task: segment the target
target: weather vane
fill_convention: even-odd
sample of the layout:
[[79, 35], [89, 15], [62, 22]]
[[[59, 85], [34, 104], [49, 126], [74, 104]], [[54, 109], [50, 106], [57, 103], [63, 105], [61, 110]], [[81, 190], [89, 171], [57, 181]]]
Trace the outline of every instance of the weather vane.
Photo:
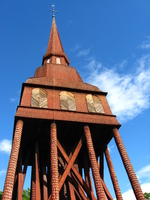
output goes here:
[[50, 13], [52, 11], [53, 12], [53, 16], [51, 17], [55, 17], [55, 13], [58, 13], [58, 11], [55, 11], [54, 7], [55, 7], [54, 3], [52, 6], [51, 4], [52, 9], [53, 10], [49, 9]]

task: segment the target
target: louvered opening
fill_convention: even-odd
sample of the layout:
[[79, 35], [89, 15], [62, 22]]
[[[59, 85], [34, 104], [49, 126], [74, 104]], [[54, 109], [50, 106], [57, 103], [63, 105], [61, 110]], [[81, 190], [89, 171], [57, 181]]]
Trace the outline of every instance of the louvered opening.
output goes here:
[[93, 96], [93, 100], [95, 109], [97, 113], [104, 113], [103, 107], [101, 102], [99, 98], [97, 96]]
[[67, 110], [76, 111], [76, 105], [74, 95], [72, 93], [64, 91], [63, 90], [60, 94], [60, 105], [62, 110]]
[[35, 88], [32, 90], [31, 105], [33, 107], [47, 108], [48, 107], [47, 104], [47, 94], [46, 90], [39, 88]]
[[103, 107], [101, 102], [99, 98], [96, 96], [89, 94], [86, 96], [87, 105], [88, 109], [89, 112], [104, 113]]
[[90, 112], [96, 112], [94, 105], [93, 99], [91, 94], [88, 94], [86, 97], [86, 99], [89, 113]]

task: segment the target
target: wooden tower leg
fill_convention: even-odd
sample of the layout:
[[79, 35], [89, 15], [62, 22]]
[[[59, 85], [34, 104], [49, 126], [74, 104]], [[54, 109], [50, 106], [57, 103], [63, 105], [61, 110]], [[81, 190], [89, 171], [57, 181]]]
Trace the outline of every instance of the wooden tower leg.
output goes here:
[[43, 162], [42, 168], [43, 180], [43, 184], [42, 182], [43, 186], [43, 200], [47, 200], [48, 198], [48, 192], [47, 181], [46, 168], [44, 161]]
[[[47, 179], [48, 193], [48, 198], [50, 198], [51, 192], [51, 174], [50, 169], [51, 171], [50, 166], [48, 166], [47, 171]], [[50, 159], [49, 158], [49, 160], [50, 160]]]
[[102, 181], [104, 178], [104, 156], [103, 149], [101, 146], [100, 155], [100, 174]]
[[22, 167], [22, 157], [20, 157], [18, 165], [19, 165], [19, 169], [18, 178], [18, 198], [16, 199], [21, 200], [22, 200], [22, 195], [23, 181]]
[[3, 193], [2, 200], [10, 200], [12, 199], [13, 187], [14, 187], [15, 173], [16, 171], [18, 158], [20, 146], [22, 133], [23, 126], [23, 122], [22, 120], [18, 120], [16, 124], [14, 135], [14, 139], [13, 140], [11, 153], [9, 161], [7, 173], [4, 188]]
[[22, 173], [23, 175], [22, 189], [23, 192], [23, 189], [25, 178], [28, 165], [30, 154], [30, 149], [29, 149], [26, 156], [23, 169]]
[[121, 193], [118, 182], [115, 172], [112, 161], [111, 160], [111, 159], [108, 148], [107, 146], [105, 153], [105, 155], [108, 166], [110, 174], [113, 184], [114, 189], [115, 191], [116, 197], [118, 200], [122, 200], [123, 199]]
[[31, 181], [31, 188], [30, 199], [32, 200], [36, 200], [36, 190], [35, 177], [35, 161], [33, 160], [32, 168]]
[[90, 172], [88, 161], [87, 151], [86, 153], [84, 148], [84, 154], [83, 159], [84, 165], [84, 169], [85, 181], [87, 185], [91, 190], [93, 192], [92, 182]]
[[37, 141], [36, 140], [35, 147], [35, 176], [36, 190], [36, 200], [41, 200], [40, 184], [39, 169], [39, 146]]
[[123, 162], [125, 168], [129, 178], [131, 184], [135, 195], [138, 200], [143, 200], [145, 199], [140, 186], [136, 176], [133, 168], [127, 153], [122, 140], [120, 136], [119, 132], [117, 128], [115, 128], [113, 129], [114, 137], [115, 141], [117, 146]]
[[57, 135], [56, 124], [54, 123], [51, 124], [50, 141], [50, 149], [51, 165], [51, 199], [54, 200], [59, 200], [59, 193], [58, 176], [58, 162], [57, 145]]
[[103, 188], [101, 181], [101, 180], [98, 167], [96, 159], [96, 157], [94, 149], [91, 135], [90, 130], [88, 126], [86, 126], [85, 125], [84, 130], [87, 146], [89, 158], [91, 165], [94, 181], [97, 195], [97, 197], [99, 200], [102, 199], [104, 200], [107, 199], [104, 191]]

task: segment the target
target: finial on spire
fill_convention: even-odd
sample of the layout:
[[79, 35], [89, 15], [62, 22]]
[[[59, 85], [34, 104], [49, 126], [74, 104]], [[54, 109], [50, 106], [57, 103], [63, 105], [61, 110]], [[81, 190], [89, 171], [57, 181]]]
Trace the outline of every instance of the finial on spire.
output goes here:
[[50, 13], [52, 11], [53, 12], [53, 16], [51, 17], [55, 17], [55, 12], [58, 13], [58, 11], [55, 11], [54, 7], [55, 7], [54, 3], [52, 6], [51, 4], [52, 9], [53, 10], [49, 9]]

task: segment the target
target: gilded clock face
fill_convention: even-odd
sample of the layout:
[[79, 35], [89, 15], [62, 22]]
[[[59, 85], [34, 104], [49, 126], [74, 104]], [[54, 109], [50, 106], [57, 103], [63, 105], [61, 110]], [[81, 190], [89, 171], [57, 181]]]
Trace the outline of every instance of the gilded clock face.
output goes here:
[[31, 103], [31, 107], [34, 107], [47, 108], [47, 94], [46, 90], [39, 88], [34, 88], [32, 91]]

